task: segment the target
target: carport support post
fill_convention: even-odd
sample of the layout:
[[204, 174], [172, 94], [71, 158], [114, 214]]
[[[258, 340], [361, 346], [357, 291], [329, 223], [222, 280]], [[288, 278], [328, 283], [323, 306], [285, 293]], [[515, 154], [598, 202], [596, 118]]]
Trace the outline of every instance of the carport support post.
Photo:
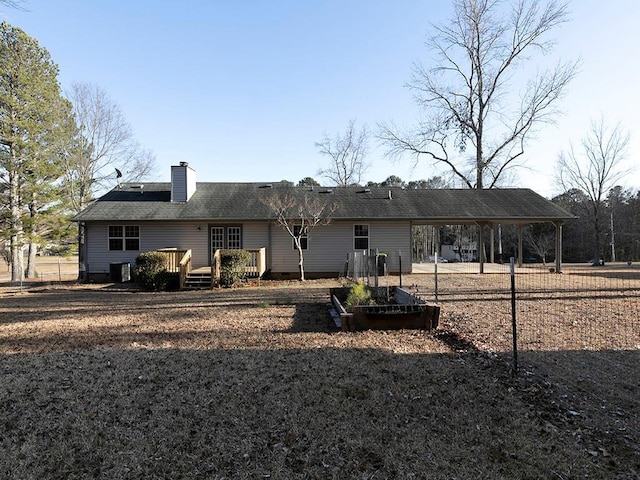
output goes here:
[[517, 265], [522, 268], [523, 262], [523, 226], [522, 224], [518, 224], [517, 228], [518, 246], [518, 252]]
[[495, 228], [493, 224], [491, 224], [490, 227], [490, 263], [495, 263]]
[[561, 222], [553, 222], [556, 231], [555, 253], [555, 270], [557, 274], [562, 274], [562, 248], [563, 248], [562, 244], [563, 230], [562, 226], [563, 226]]
[[479, 273], [484, 273], [485, 251], [484, 233], [484, 229], [485, 223], [478, 223], [479, 232], [478, 239], [478, 253], [479, 269]]

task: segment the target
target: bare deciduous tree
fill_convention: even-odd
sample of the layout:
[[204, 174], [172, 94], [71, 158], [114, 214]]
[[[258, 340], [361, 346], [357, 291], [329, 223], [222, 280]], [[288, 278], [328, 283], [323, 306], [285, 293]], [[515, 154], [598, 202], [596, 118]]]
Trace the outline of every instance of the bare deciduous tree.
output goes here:
[[325, 133], [323, 139], [315, 144], [321, 154], [330, 158], [330, 165], [327, 169], [319, 169], [318, 174], [326, 178], [338, 186], [346, 186], [360, 183], [363, 175], [369, 166], [365, 162], [368, 146], [368, 132], [365, 126], [357, 130], [355, 124], [355, 120], [351, 120], [348, 125], [344, 135], [336, 134], [335, 138], [331, 138]]
[[69, 95], [79, 131], [77, 142], [69, 152], [66, 176], [66, 184], [74, 211], [79, 212], [93, 200], [95, 194], [115, 185], [122, 174], [121, 181], [136, 181], [148, 176], [155, 168], [155, 157], [151, 151], [143, 148], [134, 140], [132, 129], [119, 108], [99, 86], [85, 83], [74, 83]]
[[26, 10], [24, 0], [0, 0], [0, 4], [3, 4], [9, 7], [19, 10]]
[[527, 82], [518, 98], [514, 98], [514, 74], [535, 52], [546, 53], [553, 47], [553, 42], [544, 38], [549, 32], [567, 21], [567, 5], [553, 0], [544, 4], [539, 0], [513, 2], [510, 12], [505, 11], [505, 2], [497, 0], [455, 0], [453, 17], [448, 25], [433, 27], [435, 32], [426, 42], [435, 55], [435, 67], [428, 68], [420, 64], [415, 65], [409, 86], [424, 116], [415, 128], [403, 132], [392, 123], [380, 125], [379, 138], [388, 145], [387, 156], [397, 158], [405, 154], [412, 155], [416, 163], [424, 156], [444, 168], [470, 188], [493, 188], [503, 178], [506, 171], [517, 166], [527, 141], [539, 123], [551, 122], [558, 113], [557, 102], [576, 72], [577, 63], [560, 63], [552, 69], [538, 74]]
[[311, 233], [316, 226], [330, 224], [331, 216], [336, 211], [336, 206], [327, 203], [317, 198], [312, 198], [308, 195], [295, 195], [290, 192], [280, 192], [262, 200], [275, 216], [277, 222], [292, 238], [298, 254], [298, 267], [301, 281], [305, 281], [304, 264], [304, 252], [308, 238]]
[[626, 158], [629, 135], [619, 124], [612, 128], [608, 127], [602, 118], [598, 121], [592, 122], [590, 130], [583, 139], [577, 152], [572, 144], [567, 152], [563, 152], [559, 155], [557, 167], [557, 178], [564, 191], [577, 189], [586, 194], [588, 200], [590, 220], [593, 226], [594, 258], [599, 259], [604, 258], [603, 229], [607, 219], [603, 218], [608, 193], [630, 170], [623, 168], [623, 163]]
[[523, 236], [524, 240], [532, 251], [541, 258], [543, 265], [546, 265], [548, 255], [555, 250], [555, 231], [547, 224], [542, 224], [538, 225], [531, 225], [527, 228], [523, 230]]

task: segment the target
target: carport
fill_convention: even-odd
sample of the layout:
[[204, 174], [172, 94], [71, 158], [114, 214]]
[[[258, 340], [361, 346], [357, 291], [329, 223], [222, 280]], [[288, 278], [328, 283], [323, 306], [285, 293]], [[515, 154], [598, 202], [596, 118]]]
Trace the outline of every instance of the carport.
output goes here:
[[[576, 218], [564, 209], [529, 189], [451, 190], [433, 189], [413, 198], [421, 204], [413, 206], [417, 214], [412, 220], [413, 226], [428, 225], [437, 227], [447, 225], [475, 225], [478, 229], [478, 258], [480, 273], [485, 273], [485, 262], [495, 263], [495, 240], [496, 228], [500, 225], [515, 225], [517, 229], [517, 265], [523, 266], [523, 230], [525, 226], [538, 223], [551, 223], [555, 230], [555, 272], [562, 273], [562, 231], [564, 222]], [[489, 252], [485, 259], [486, 246], [485, 235], [489, 229]]]

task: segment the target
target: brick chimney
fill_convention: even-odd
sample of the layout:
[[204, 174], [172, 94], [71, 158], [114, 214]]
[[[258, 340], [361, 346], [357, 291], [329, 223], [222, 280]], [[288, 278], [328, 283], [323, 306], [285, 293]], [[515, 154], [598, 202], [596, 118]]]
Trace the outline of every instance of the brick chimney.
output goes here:
[[179, 203], [188, 202], [191, 197], [196, 191], [196, 184], [195, 171], [191, 168], [189, 166], [187, 162], [180, 162], [179, 165], [171, 167], [171, 203]]

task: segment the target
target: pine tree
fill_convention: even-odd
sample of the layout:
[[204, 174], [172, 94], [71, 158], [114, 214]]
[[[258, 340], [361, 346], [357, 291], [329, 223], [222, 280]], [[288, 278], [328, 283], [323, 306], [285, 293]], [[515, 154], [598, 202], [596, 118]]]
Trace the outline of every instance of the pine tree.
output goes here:
[[[63, 99], [57, 77], [59, 68], [51, 59], [48, 51], [40, 46], [37, 41], [18, 28], [2, 22], [0, 26], [0, 176], [6, 214], [3, 219], [5, 226], [3, 233], [7, 238], [10, 249], [11, 275], [12, 282], [24, 279], [24, 248], [31, 244], [32, 256], [35, 257], [35, 245], [41, 234], [46, 212], [53, 212], [60, 199], [55, 194], [56, 184], [62, 173], [60, 163], [71, 127], [71, 108], [69, 102]], [[31, 264], [28, 274], [33, 275], [34, 270]]]

